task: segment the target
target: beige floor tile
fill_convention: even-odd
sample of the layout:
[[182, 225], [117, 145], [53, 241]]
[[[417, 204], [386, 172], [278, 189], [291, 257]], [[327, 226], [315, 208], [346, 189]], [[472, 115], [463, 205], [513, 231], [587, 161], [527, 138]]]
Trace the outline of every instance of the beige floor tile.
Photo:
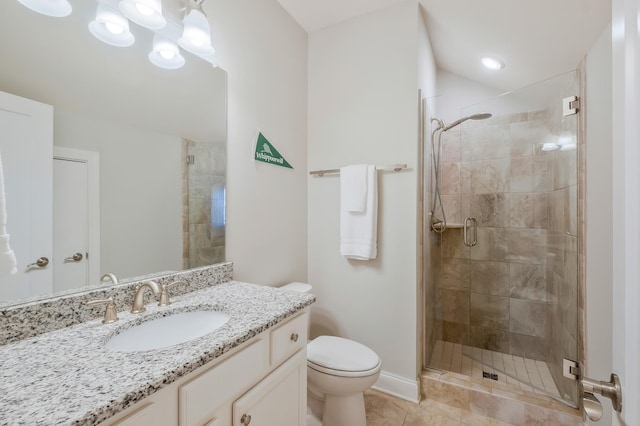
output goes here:
[[584, 425], [582, 418], [542, 408], [529, 405], [525, 405], [525, 426], [532, 426], [561, 425], [566, 426], [579, 426]]
[[424, 405], [428, 399], [429, 400], [444, 404], [456, 408], [465, 410], [468, 408], [469, 390], [465, 388], [441, 381], [428, 381], [425, 385], [425, 398], [421, 404]]
[[462, 411], [461, 426], [512, 426], [508, 423], [505, 423], [495, 419], [487, 417], [482, 416], [478, 414], [468, 411]]
[[443, 352], [444, 342], [440, 340], [438, 340], [434, 346], [434, 347], [431, 359], [429, 366], [432, 368], [434, 368], [438, 369], [442, 368], [442, 354]]
[[408, 410], [410, 406], [418, 406], [402, 399], [393, 397], [384, 393], [373, 390], [366, 390], [364, 396], [367, 422], [367, 426], [402, 426]]
[[520, 424], [524, 424], [524, 404], [520, 401], [501, 398], [495, 395], [479, 392], [471, 392], [469, 395], [469, 411], [488, 417], [495, 418], [507, 423]]
[[454, 344], [451, 363], [450, 370], [457, 373], [461, 373], [462, 369], [462, 346], [459, 344]]
[[428, 425], [441, 426], [459, 426], [461, 422], [461, 414], [462, 410], [431, 400], [425, 400], [418, 406], [413, 406], [409, 408], [403, 426], [423, 426]]
[[451, 362], [453, 354], [454, 344], [450, 342], [444, 342], [444, 345], [442, 359], [442, 368], [446, 370], [450, 370], [451, 366]]

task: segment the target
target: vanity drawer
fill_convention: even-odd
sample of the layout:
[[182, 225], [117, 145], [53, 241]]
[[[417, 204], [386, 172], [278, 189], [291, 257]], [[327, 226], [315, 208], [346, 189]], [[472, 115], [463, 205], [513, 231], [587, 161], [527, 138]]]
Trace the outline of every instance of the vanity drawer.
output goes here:
[[306, 311], [274, 329], [270, 334], [271, 352], [271, 366], [278, 365], [298, 350], [306, 346], [307, 342], [308, 319], [309, 315]]
[[268, 356], [268, 340], [264, 337], [211, 369], [180, 387], [179, 392], [179, 413], [181, 426], [200, 426], [213, 421], [218, 409], [230, 400], [238, 397], [263, 377], [269, 371]]

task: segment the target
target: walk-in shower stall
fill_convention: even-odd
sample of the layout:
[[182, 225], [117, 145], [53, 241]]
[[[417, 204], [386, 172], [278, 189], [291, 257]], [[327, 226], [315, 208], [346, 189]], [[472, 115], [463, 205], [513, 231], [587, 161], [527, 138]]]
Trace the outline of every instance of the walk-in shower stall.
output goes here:
[[496, 380], [524, 391], [541, 393], [575, 406], [577, 402], [577, 383], [563, 377], [563, 360], [578, 360], [578, 114], [572, 97], [578, 95], [576, 72], [571, 73], [461, 109], [458, 122], [446, 123], [438, 114], [439, 98], [426, 99], [424, 139], [425, 192], [424, 197], [424, 321], [424, 367], [450, 371], [482, 380]]

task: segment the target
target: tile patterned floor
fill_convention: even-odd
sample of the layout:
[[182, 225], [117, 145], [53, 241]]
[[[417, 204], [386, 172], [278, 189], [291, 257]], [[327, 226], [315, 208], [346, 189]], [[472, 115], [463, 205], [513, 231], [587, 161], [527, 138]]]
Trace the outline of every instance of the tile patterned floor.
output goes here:
[[488, 373], [497, 374], [499, 382], [521, 390], [531, 392], [542, 391], [560, 399], [560, 395], [546, 363], [545, 362], [482, 349], [449, 342], [437, 341], [429, 364], [430, 368], [449, 371], [479, 379], [483, 378], [483, 371]]
[[540, 394], [535, 394], [511, 388], [506, 385], [496, 383], [491, 387], [470, 377], [455, 373], [424, 370], [421, 379], [421, 390], [422, 398], [419, 404], [410, 402], [373, 390], [365, 391], [365, 404], [368, 426], [437, 426], [442, 425], [477, 426], [585, 426], [578, 411]]
[[365, 394], [365, 406], [367, 414], [367, 426], [447, 426], [451, 425], [462, 426], [505, 426], [509, 424], [465, 410], [432, 400], [426, 399], [419, 404], [412, 403], [374, 390], [367, 390]]

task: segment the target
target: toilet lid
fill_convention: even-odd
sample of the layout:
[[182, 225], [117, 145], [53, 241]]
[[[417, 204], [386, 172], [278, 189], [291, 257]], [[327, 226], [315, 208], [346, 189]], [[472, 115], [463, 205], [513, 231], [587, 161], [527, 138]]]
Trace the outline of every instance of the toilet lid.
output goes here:
[[320, 336], [308, 343], [307, 348], [307, 360], [312, 363], [322, 367], [340, 371], [366, 371], [376, 368], [380, 362], [378, 355], [372, 350], [366, 346], [348, 339], [332, 336]]

